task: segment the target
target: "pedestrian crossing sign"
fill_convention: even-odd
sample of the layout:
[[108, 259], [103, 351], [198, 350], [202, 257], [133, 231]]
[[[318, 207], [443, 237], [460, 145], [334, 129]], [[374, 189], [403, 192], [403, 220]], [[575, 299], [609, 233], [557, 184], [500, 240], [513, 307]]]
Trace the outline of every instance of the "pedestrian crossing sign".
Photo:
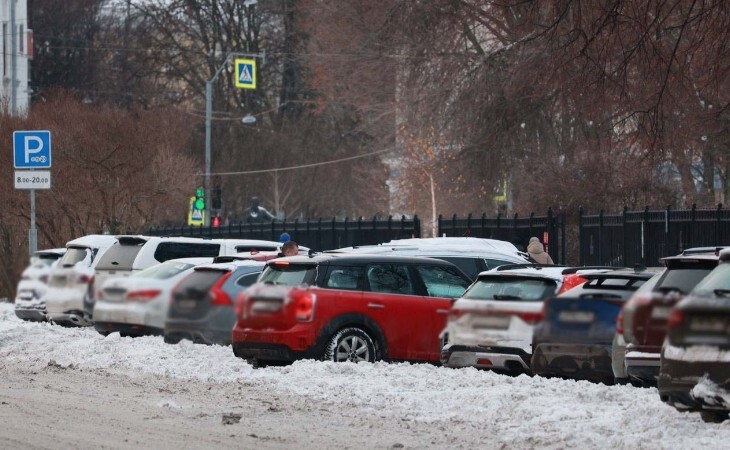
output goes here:
[[197, 197], [191, 196], [190, 199], [190, 206], [188, 212], [188, 221], [187, 219], [188, 226], [203, 226], [205, 221], [205, 211], [199, 210], [194, 207], [194, 203]]
[[256, 61], [253, 59], [235, 59], [235, 86], [239, 88], [248, 89], [256, 89]]

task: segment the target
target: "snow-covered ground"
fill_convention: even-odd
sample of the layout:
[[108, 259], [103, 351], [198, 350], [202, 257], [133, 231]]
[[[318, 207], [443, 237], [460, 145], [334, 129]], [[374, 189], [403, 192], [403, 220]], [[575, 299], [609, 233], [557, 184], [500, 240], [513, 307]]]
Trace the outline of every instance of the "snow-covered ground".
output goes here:
[[[511, 377], [470, 369], [447, 369], [424, 364], [342, 364], [302, 361], [286, 367], [255, 369], [233, 355], [230, 347], [204, 346], [184, 341], [176, 345], [166, 345], [160, 337], [122, 338], [116, 333], [105, 338], [89, 328], [80, 329], [64, 328], [48, 324], [23, 322], [16, 318], [10, 304], [0, 304], [0, 367], [36, 373], [50, 366], [64, 368], [57, 376], [71, 377], [89, 372], [134, 380], [161, 379], [188, 385], [207, 384], [209, 390], [237, 385], [257, 395], [266, 394], [279, 399], [279, 408], [286, 408], [289, 402], [309, 405], [304, 426], [314, 434], [325, 425], [324, 411], [349, 417], [355, 414], [369, 418], [361, 425], [371, 428], [370, 434], [394, 430], [392, 423], [416, 427], [419, 433], [406, 439], [390, 438], [399, 447], [438, 448], [449, 446], [496, 448], [724, 448], [730, 441], [730, 420], [720, 425], [704, 424], [696, 414], [678, 412], [662, 403], [655, 390], [522, 376]], [[377, 439], [368, 442], [362, 433], [349, 442], [351, 448], [372, 448]], [[181, 393], [176, 400], [163, 400], [160, 407], [175, 408]], [[4, 436], [0, 426], [0, 444]], [[280, 436], [292, 442], [292, 436]]]

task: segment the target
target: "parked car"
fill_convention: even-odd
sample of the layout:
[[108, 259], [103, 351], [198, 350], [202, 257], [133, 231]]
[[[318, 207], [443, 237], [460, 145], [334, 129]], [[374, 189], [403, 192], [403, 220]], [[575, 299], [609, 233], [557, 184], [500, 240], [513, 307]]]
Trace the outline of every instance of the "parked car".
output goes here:
[[[117, 236], [118, 242], [110, 248], [100, 260], [95, 269], [95, 280], [97, 288], [102, 286], [107, 279], [113, 277], [127, 276], [157, 264], [173, 259], [193, 257], [214, 257], [222, 255], [233, 255], [241, 252], [262, 251], [276, 251], [282, 246], [279, 242], [244, 239], [209, 239], [185, 237], [155, 237], [136, 235]], [[97, 294], [96, 289], [94, 295], [87, 297], [84, 310], [88, 320], [93, 320], [95, 298]]]
[[48, 279], [53, 268], [56, 266], [66, 250], [65, 248], [38, 250], [31, 256], [30, 265], [24, 270], [22, 274], [16, 290], [15, 307], [15, 312], [16, 316], [24, 320], [35, 321], [45, 321], [46, 312], [45, 303], [41, 300], [47, 288]]
[[86, 326], [91, 324], [84, 316], [83, 309], [85, 300], [92, 295], [94, 279], [94, 269], [105, 252], [117, 241], [115, 237], [107, 235], [89, 235], [67, 242], [66, 251], [56, 267], [52, 270], [47, 289], [42, 298], [47, 310], [47, 319], [59, 324], [70, 326]]
[[653, 386], [659, 373], [660, 351], [666, 335], [667, 319], [671, 309], [681, 300], [713, 269], [717, 266], [719, 258], [719, 247], [688, 249], [678, 255], [661, 259], [666, 269], [650, 293], [634, 297], [624, 307], [622, 316], [624, 336], [627, 342], [625, 361], [627, 376], [636, 383]]
[[165, 321], [167, 316], [171, 291], [178, 282], [193, 271], [197, 265], [213, 263], [213, 257], [172, 259], [152, 266], [125, 277], [107, 278], [98, 291], [94, 309], [94, 325], [96, 330], [104, 336], [117, 331], [123, 336], [163, 335]]
[[473, 367], [514, 372], [529, 372], [533, 330], [535, 324], [542, 320], [543, 301], [557, 294], [562, 284], [564, 266], [546, 267], [537, 266], [532, 268], [517, 267], [512, 270], [502, 270], [482, 272], [461, 298], [454, 303], [443, 335], [444, 345], [441, 352], [441, 361], [445, 366], [454, 368]]
[[269, 261], [258, 282], [241, 294], [238, 319], [233, 330], [233, 353], [256, 364], [282, 363], [307, 358], [335, 361], [421, 361], [438, 363], [440, 359], [439, 336], [444, 327], [453, 299], [460, 297], [470, 284], [469, 278], [451, 263], [438, 259], [371, 254], [322, 254], [309, 257], [296, 256]]
[[181, 280], [172, 292], [168, 314], [164, 326], [164, 335], [166, 343], [176, 343], [183, 339], [189, 339], [196, 343], [230, 345], [233, 326], [236, 321], [235, 307], [234, 303], [239, 293], [256, 282], [264, 267], [264, 262], [243, 260], [223, 263], [207, 264], [196, 267], [194, 271]]
[[644, 383], [637, 380], [631, 380], [627, 373], [625, 360], [627, 343], [626, 336], [629, 332], [624, 325], [624, 313], [626, 306], [635, 302], [637, 297], [644, 297], [649, 295], [662, 275], [665, 268], [659, 267], [650, 269], [657, 273], [636, 290], [629, 298], [620, 311], [616, 321], [616, 332], [612, 344], [612, 353], [611, 358], [615, 384], [633, 384], [637, 386], [643, 386]]
[[434, 257], [448, 261], [454, 264], [473, 280], [480, 272], [492, 269], [502, 265], [514, 263], [529, 265], [530, 261], [526, 253], [519, 251], [512, 243], [493, 239], [485, 239], [469, 237], [439, 237], [437, 238], [418, 238], [394, 240], [383, 244], [348, 247], [326, 252], [331, 253], [376, 254], [390, 254], [400, 256]]
[[611, 346], [615, 332], [616, 320], [622, 306], [632, 293], [653, 276], [655, 272], [642, 270], [620, 270], [582, 275], [589, 280], [583, 284], [545, 302], [544, 307], [544, 321], [536, 327], [533, 339], [533, 356], [531, 362], [531, 367], [534, 374], [544, 376], [555, 376], [596, 381], [613, 384], [614, 378], [611, 362], [612, 351]]
[[681, 411], [699, 411], [703, 422], [721, 422], [728, 419], [730, 408], [730, 250], [723, 250], [720, 255], [720, 264], [697, 284], [690, 294], [671, 310], [667, 322], [667, 335], [661, 351], [658, 387], [660, 399]]

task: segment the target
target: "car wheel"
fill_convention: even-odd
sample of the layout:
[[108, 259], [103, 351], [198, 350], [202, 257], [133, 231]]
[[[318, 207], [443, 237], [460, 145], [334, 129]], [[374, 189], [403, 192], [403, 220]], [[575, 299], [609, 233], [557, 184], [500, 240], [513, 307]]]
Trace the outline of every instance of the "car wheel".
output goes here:
[[354, 362], [360, 362], [362, 361], [373, 362], [378, 358], [376, 354], [377, 349], [372, 338], [364, 331], [358, 328], [345, 328], [334, 334], [327, 345], [324, 356], [324, 360], [328, 361], [341, 362], [349, 361]]
[[721, 423], [728, 419], [728, 411], [706, 410], [701, 410], [700, 415], [703, 422], [710, 423]]
[[168, 344], [178, 344], [181, 340], [181, 338], [170, 335], [164, 335], [164, 342]]

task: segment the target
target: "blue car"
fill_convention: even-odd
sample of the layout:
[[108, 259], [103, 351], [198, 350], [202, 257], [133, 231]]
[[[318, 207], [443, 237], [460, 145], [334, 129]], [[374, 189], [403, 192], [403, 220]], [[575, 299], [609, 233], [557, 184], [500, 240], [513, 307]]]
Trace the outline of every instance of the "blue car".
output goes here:
[[656, 273], [642, 269], [635, 270], [619, 270], [608, 272], [582, 275], [589, 281], [545, 302], [544, 309], [544, 321], [536, 327], [533, 337], [533, 356], [531, 362], [531, 368], [534, 374], [548, 377], [553, 376], [576, 379], [582, 379], [613, 384], [614, 378], [611, 362], [612, 344], [616, 328], [616, 320], [623, 305], [633, 292]]

